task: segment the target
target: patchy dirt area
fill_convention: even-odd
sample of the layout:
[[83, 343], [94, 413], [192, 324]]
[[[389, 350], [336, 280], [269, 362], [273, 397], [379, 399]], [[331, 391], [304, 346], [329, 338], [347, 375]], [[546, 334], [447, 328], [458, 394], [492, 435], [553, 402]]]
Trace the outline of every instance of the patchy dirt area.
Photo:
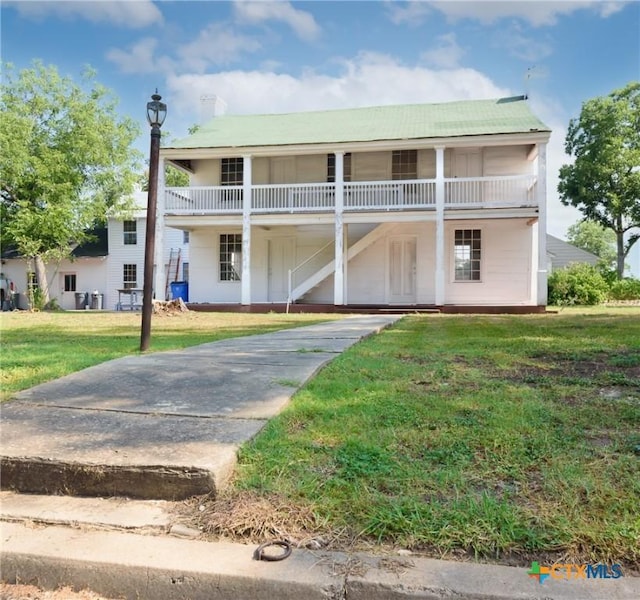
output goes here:
[[61, 588], [55, 591], [43, 590], [33, 585], [17, 584], [8, 584], [0, 581], [0, 600], [116, 600], [97, 595], [89, 590], [85, 590], [77, 592], [68, 587]]

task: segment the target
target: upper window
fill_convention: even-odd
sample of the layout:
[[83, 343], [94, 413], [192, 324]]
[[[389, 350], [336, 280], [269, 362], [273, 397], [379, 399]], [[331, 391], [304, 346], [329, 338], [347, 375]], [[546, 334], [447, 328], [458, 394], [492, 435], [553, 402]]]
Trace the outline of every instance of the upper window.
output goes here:
[[240, 281], [242, 268], [242, 234], [220, 234], [219, 262], [220, 276], [220, 281]]
[[[335, 158], [336, 160], [335, 154], [331, 153], [327, 155], [327, 182], [331, 183], [335, 182]], [[351, 181], [351, 153], [345, 153], [343, 157], [343, 179], [346, 183]]]
[[465, 229], [463, 230], [455, 230], [454, 250], [455, 268], [455, 281], [480, 281], [481, 271], [481, 230], [477, 229]]
[[398, 150], [392, 152], [392, 180], [406, 180], [417, 179], [417, 150]]
[[123, 226], [124, 238], [123, 240], [125, 245], [137, 245], [137, 222], [134, 220], [128, 220], [123, 222]]
[[243, 159], [241, 158], [223, 158], [221, 161], [221, 185], [226, 186], [243, 185]]
[[190, 234], [191, 233], [187, 230], [184, 230], [183, 233], [183, 244], [189, 244]]

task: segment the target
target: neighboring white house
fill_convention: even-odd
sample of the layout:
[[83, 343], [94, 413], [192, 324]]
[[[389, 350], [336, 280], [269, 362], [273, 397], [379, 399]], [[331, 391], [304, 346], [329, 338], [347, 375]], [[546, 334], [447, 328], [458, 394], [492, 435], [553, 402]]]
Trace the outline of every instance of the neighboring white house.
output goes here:
[[532, 114], [525, 97], [270, 115], [217, 116], [192, 135], [161, 150], [161, 159], [190, 174], [191, 187], [167, 188], [159, 183], [159, 204], [167, 226], [190, 232], [190, 299], [191, 303], [276, 304], [287, 302], [355, 306], [515, 307], [536, 310], [547, 303], [546, 207], [546, 148], [551, 130]]
[[595, 255], [558, 238], [548, 234], [547, 239], [548, 271], [560, 269], [575, 263], [584, 263], [596, 265], [600, 259]]
[[[124, 221], [110, 218], [107, 227], [94, 231], [95, 241], [76, 247], [72, 253], [73, 259], [47, 265], [47, 276], [51, 298], [55, 298], [63, 309], [79, 308], [78, 301], [87, 293], [88, 307], [110, 309], [138, 307], [141, 300], [144, 275], [144, 260], [146, 229], [146, 211], [142, 207], [146, 206], [147, 194], [138, 191], [135, 195], [135, 204], [141, 208], [132, 215], [131, 220]], [[156, 269], [154, 297], [164, 299], [170, 297], [171, 288], [166, 282], [189, 280], [189, 234], [183, 231], [163, 227], [156, 235], [156, 255], [155, 264], [162, 264], [162, 269]], [[29, 279], [34, 277], [26, 260], [12, 251], [2, 256], [2, 274], [5, 280], [13, 283], [17, 308], [28, 309], [27, 291]], [[122, 292], [127, 289], [138, 290], [135, 294]]]

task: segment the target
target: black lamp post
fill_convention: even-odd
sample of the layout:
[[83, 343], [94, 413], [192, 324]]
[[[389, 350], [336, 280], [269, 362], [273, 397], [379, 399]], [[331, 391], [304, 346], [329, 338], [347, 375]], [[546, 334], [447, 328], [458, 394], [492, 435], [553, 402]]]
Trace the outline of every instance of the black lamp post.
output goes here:
[[161, 134], [160, 129], [165, 119], [167, 111], [167, 105], [161, 102], [161, 97], [157, 92], [152, 95], [152, 101], [147, 103], [147, 119], [151, 127], [151, 136], [148, 190], [148, 200], [146, 220], [146, 230], [142, 318], [140, 351], [145, 351], [149, 348], [151, 327], [154, 263], [158, 173], [160, 142]]

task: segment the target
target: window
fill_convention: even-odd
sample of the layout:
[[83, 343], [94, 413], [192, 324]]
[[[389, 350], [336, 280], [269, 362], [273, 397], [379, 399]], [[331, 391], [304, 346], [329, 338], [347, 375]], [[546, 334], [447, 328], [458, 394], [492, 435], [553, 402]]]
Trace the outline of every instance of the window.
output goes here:
[[[327, 182], [331, 183], [335, 182], [335, 154], [331, 153], [327, 155]], [[343, 159], [343, 174], [345, 182], [351, 182], [351, 153], [345, 153]]]
[[455, 230], [454, 250], [455, 268], [455, 281], [480, 281], [481, 255], [481, 230], [477, 229], [466, 229], [464, 230]]
[[137, 245], [137, 222], [134, 220], [128, 220], [123, 222], [124, 242], [125, 245]]
[[35, 272], [31, 271], [27, 272], [27, 287], [32, 290], [39, 289], [39, 286], [36, 274]]
[[137, 264], [123, 264], [123, 288], [126, 289], [137, 288]]
[[242, 234], [220, 234], [220, 256], [219, 260], [220, 270], [220, 281], [240, 281], [241, 277], [242, 263]]
[[190, 232], [188, 231], [183, 231], [183, 244], [189, 244], [189, 236]]
[[64, 274], [64, 292], [76, 292], [76, 274], [74, 273], [72, 274]]
[[189, 280], [189, 264], [188, 262], [184, 262], [182, 266], [183, 275], [182, 280], [188, 282]]
[[243, 158], [223, 158], [221, 161], [221, 186], [228, 186], [243, 185]]
[[401, 150], [392, 152], [392, 180], [406, 180], [417, 179], [417, 150]]

